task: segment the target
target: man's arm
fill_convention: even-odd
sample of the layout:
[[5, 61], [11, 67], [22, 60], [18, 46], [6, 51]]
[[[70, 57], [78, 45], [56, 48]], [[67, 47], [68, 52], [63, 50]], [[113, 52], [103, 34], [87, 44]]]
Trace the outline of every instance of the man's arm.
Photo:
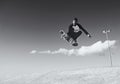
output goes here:
[[91, 35], [79, 24], [78, 23], [79, 28], [89, 37], [91, 37]]
[[74, 33], [74, 28], [73, 30], [72, 25], [73, 24], [69, 25], [68, 30], [68, 32], [70, 35], [73, 31]]

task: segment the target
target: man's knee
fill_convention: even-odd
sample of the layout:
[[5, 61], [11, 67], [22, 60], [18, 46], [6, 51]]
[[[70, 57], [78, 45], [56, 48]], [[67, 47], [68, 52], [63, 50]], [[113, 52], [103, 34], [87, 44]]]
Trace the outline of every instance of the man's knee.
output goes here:
[[81, 35], [82, 33], [82, 31], [79, 31], [78, 34]]
[[80, 30], [77, 34], [76, 32], [76, 37], [80, 36], [82, 33]]

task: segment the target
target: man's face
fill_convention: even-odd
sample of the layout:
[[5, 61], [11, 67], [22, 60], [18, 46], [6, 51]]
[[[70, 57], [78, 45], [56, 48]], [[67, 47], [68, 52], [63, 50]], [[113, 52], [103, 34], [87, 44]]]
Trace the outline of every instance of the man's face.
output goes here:
[[76, 21], [74, 19], [73, 21], [73, 25], [75, 25]]

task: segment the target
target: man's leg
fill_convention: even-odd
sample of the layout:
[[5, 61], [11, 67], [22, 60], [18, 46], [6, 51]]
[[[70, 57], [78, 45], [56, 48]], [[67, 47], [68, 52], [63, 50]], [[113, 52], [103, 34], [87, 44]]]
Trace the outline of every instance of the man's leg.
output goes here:
[[66, 39], [69, 43], [70, 41], [70, 40], [72, 37], [70, 33], [67, 33], [67, 35]]
[[77, 38], [83, 33], [80, 31], [76, 33], [75, 33], [73, 37], [74, 41], [77, 42]]

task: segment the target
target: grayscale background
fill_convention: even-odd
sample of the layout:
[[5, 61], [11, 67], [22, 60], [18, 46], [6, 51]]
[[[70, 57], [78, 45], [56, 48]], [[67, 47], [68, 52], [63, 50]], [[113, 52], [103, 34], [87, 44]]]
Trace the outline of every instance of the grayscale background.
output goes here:
[[[103, 33], [102, 35], [102, 30], [107, 28], [113, 30], [109, 34], [109, 39], [112, 40], [116, 40], [117, 42], [116, 46], [117, 46], [116, 50], [112, 51], [113, 61], [114, 65], [116, 66], [120, 64], [120, 55], [119, 57], [120, 51], [120, 46], [119, 42], [120, 38], [120, 3], [113, 0], [66, 0], [68, 1], [62, 0], [0, 0], [0, 76], [12, 74], [15, 75], [21, 74], [38, 73], [45, 73], [53, 70], [57, 70], [72, 69], [83, 67], [98, 66], [109, 66], [108, 57], [106, 53], [101, 56], [102, 55], [92, 56], [83, 56], [85, 57], [77, 56], [67, 56], [59, 54], [54, 55], [44, 54], [36, 54], [32, 55], [31, 56], [30, 51], [35, 49], [36, 50], [42, 51], [47, 50], [56, 50], [60, 48], [72, 49], [72, 48], [76, 49], [81, 47], [82, 45], [87, 46], [91, 45], [96, 42], [99, 41], [105, 41], [106, 39], [105, 35]], [[82, 34], [80, 38], [78, 39], [79, 45], [78, 47], [74, 47], [70, 46], [69, 45], [68, 43], [60, 39], [60, 37], [59, 30], [63, 29], [66, 33], [68, 30], [68, 26], [71, 24], [74, 17], [76, 17], [79, 19], [79, 23], [93, 36], [91, 39], [87, 38], [85, 34]]]

